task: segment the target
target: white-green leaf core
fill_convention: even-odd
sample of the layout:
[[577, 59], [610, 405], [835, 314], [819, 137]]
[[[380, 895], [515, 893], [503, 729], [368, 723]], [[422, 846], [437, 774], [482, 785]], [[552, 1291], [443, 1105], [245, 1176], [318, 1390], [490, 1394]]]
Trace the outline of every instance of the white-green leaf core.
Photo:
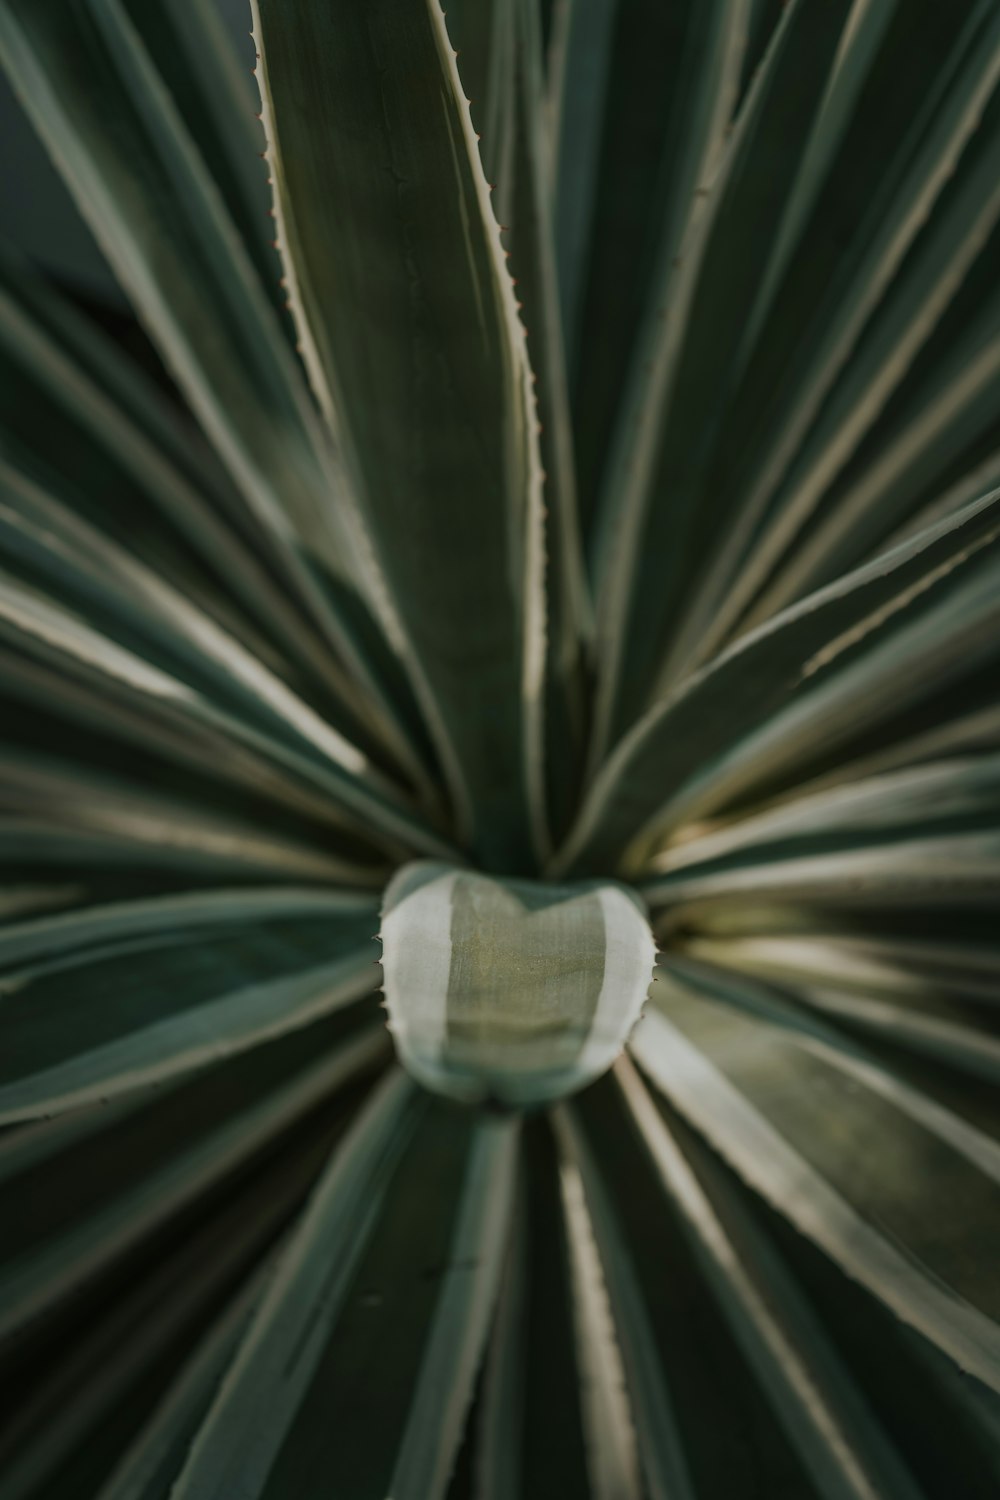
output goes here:
[[415, 1079], [434, 1092], [469, 1103], [491, 1103], [511, 1108], [529, 1108], [562, 1098], [602, 1076], [620, 1054], [642, 1010], [652, 979], [656, 949], [639, 896], [618, 883], [593, 881], [559, 885], [529, 880], [496, 878], [434, 862], [417, 862], [404, 867], [387, 887], [381, 935], [385, 996], [389, 1025], [400, 1060]]

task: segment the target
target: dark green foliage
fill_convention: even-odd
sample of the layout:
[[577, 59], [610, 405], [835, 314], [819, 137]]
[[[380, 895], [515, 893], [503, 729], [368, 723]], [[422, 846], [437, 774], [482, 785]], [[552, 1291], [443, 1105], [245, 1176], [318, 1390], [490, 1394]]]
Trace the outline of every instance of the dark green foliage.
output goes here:
[[[0, 1347], [1, 1500], [328, 1500], [985, 1500], [1000, 1488], [1000, 938], [1000, 577], [1000, 15], [993, 0], [448, 0], [259, 0], [250, 5], [261, 112], [206, 0], [0, 0], [0, 52], [15, 88], [134, 308], [136, 324], [112, 339], [5, 249], [0, 267]], [[531, 1114], [457, 1108], [425, 1095], [394, 1060], [377, 999], [381, 894], [399, 868], [426, 860], [447, 886], [462, 863], [531, 879], [629, 881], [645, 902], [661, 953], [643, 1017], [610, 1074], [577, 1097]], [[449, 908], [410, 936], [401, 962], [434, 1000], [456, 940]], [[535, 981], [519, 951], [493, 961], [498, 1037]], [[583, 944], [545, 959], [572, 994], [593, 955]], [[588, 973], [589, 1025], [604, 982]]]

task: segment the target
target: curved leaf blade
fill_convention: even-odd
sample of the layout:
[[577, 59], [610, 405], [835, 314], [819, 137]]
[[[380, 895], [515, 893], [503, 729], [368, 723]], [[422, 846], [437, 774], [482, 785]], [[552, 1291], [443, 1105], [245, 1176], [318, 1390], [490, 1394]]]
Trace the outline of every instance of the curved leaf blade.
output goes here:
[[453, 798], [479, 852], [497, 868], [522, 869], [545, 840], [541, 725], [544, 658], [541, 462], [526, 349], [468, 110], [438, 0], [333, 7], [257, 0], [255, 12], [280, 238], [311, 381], [360, 495], [365, 550], [378, 574], [377, 605], [394, 648], [407, 666], [444, 765]]

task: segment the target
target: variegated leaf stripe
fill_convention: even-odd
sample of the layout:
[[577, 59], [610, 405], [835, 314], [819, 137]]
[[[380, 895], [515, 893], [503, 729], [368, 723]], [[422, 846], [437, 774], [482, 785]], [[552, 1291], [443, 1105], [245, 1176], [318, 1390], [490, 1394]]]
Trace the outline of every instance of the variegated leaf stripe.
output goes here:
[[603, 1073], [620, 1052], [639, 1014], [649, 987], [655, 950], [644, 913], [633, 894], [614, 884], [594, 882], [565, 887], [515, 880], [500, 881], [430, 861], [407, 865], [390, 884], [384, 902], [382, 932], [386, 1001], [396, 1046], [411, 1072], [432, 1089], [466, 1099], [496, 1099], [508, 1104], [530, 1104], [571, 1092]]

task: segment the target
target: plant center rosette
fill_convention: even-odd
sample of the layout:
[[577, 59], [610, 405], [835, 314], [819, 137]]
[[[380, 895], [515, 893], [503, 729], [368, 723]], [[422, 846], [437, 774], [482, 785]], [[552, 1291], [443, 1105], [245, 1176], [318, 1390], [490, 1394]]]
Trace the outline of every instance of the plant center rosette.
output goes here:
[[639, 896], [619, 883], [592, 881], [562, 885], [522, 879], [502, 879], [428, 860], [406, 865], [391, 882], [385, 895], [381, 936], [386, 1008], [398, 1055], [410, 1074], [431, 1091], [466, 1102], [520, 1109], [552, 1102], [594, 1081], [615, 1063], [639, 1017], [652, 981], [656, 949]]

